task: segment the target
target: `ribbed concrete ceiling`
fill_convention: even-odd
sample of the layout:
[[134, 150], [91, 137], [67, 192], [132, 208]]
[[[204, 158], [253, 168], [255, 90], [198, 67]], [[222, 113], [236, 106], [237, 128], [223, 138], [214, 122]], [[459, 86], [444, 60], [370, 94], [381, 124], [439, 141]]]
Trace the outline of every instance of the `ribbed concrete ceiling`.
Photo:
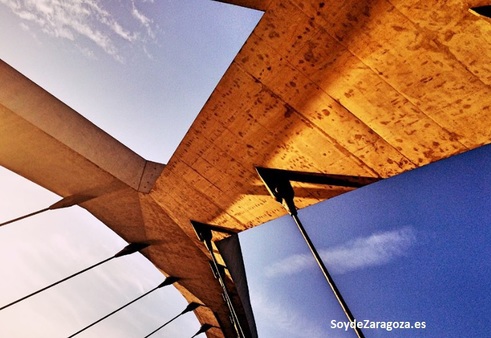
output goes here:
[[[209, 307], [196, 310], [199, 320], [221, 326], [208, 332], [209, 337], [231, 336], [232, 331], [217, 283], [211, 275], [203, 245], [198, 242], [189, 223], [190, 219], [215, 224], [239, 231], [256, 226], [284, 214], [284, 210], [270, 198], [254, 170], [254, 166], [372, 177], [389, 177], [489, 143], [491, 139], [491, 19], [470, 14], [468, 8], [486, 4], [486, 1], [300, 1], [244, 1], [227, 1], [263, 10], [265, 14], [223, 77], [166, 167], [142, 159], [7, 66], [1, 67], [0, 164], [63, 196], [89, 191], [99, 197], [82, 205], [128, 241], [153, 240], [157, 244], [144, 251], [148, 258], [166, 274], [183, 277], [178, 287], [188, 300], [204, 302]], [[297, 205], [303, 207], [346, 191], [339, 188], [296, 185]]]

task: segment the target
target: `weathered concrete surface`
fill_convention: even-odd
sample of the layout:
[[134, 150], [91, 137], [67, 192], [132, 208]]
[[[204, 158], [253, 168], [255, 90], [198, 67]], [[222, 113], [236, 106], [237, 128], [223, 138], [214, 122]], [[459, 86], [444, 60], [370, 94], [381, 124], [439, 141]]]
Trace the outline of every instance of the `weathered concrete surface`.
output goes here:
[[195, 311], [199, 320], [223, 328], [211, 330], [210, 336], [222, 337], [232, 335], [232, 328], [228, 321], [228, 312], [221, 297], [221, 289], [211, 273], [207, 257], [153, 199], [148, 193], [165, 166], [144, 159], [139, 156], [13, 69], [0, 61], [0, 165], [5, 167], [62, 196], [81, 194], [97, 197], [81, 205], [129, 242], [149, 241], [154, 244], [143, 252], [163, 273], [182, 278], [175, 285], [189, 301], [200, 302], [207, 305]]
[[[203, 245], [197, 241], [188, 220], [213, 223], [239, 231], [256, 226], [284, 214], [284, 210], [270, 198], [254, 170], [254, 166], [375, 177], [389, 177], [489, 143], [491, 139], [491, 20], [470, 14], [468, 7], [483, 5], [486, 1], [365, 1], [237, 0], [228, 2], [265, 10], [264, 16], [227, 71], [166, 167], [147, 162], [3, 63], [0, 68], [0, 164], [63, 196], [88, 191], [100, 196], [82, 205], [127, 241], [154, 240], [158, 243], [145, 251], [146, 256], [164, 273], [184, 278], [177, 286], [187, 299], [202, 302], [210, 307], [197, 310], [198, 320], [221, 326], [208, 332], [209, 337], [233, 337], [217, 283], [211, 275]], [[342, 189], [296, 186], [298, 206], [303, 207], [346, 191]]]
[[[256, 8], [266, 8], [264, 16], [220, 82], [157, 182], [151, 194], [178, 224], [184, 224], [187, 217], [240, 229], [254, 226], [282, 214], [281, 208], [268, 197], [253, 169], [254, 165], [340, 174], [388, 177], [488, 143], [491, 138], [491, 70], [488, 60], [491, 55], [490, 21], [474, 16], [466, 9], [470, 6], [464, 1], [428, 2], [388, 1], [290, 1], [254, 1]], [[179, 187], [171, 192], [163, 193], [167, 186]], [[187, 197], [184, 201], [178, 196], [183, 193]]]

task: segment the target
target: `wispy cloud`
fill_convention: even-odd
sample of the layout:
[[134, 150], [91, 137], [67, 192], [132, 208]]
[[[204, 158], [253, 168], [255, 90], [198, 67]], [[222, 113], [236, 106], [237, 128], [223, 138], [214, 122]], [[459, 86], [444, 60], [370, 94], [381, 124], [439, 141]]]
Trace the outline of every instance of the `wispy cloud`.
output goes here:
[[[103, 7], [101, 2], [97, 0], [73, 0], [69, 1], [57, 0], [0, 0], [0, 3], [6, 6], [23, 21], [23, 27], [27, 27], [28, 24], [35, 25], [44, 33], [53, 37], [60, 38], [72, 41], [77, 45], [85, 45], [79, 48], [86, 51], [91, 48], [87, 40], [120, 62], [125, 61], [120, 52], [120, 47], [123, 42], [130, 44], [146, 42], [155, 39], [154, 22], [137, 9], [133, 0], [131, 4], [131, 9], [127, 9], [128, 13], [118, 13], [123, 16], [127, 24], [140, 27], [132, 30], [124, 27], [123, 19], [117, 18]], [[131, 18], [135, 22], [127, 22]], [[94, 55], [86, 52], [85, 54]]]
[[[399, 257], [405, 255], [416, 240], [416, 233], [414, 229], [410, 227], [404, 227], [397, 230], [376, 233], [367, 237], [361, 237], [338, 246], [318, 251], [322, 258], [326, 263], [333, 274], [341, 274], [373, 266], [386, 264]], [[315, 263], [311, 255], [303, 254], [294, 255], [273, 264], [265, 270], [266, 277], [275, 277], [287, 275], [291, 275], [312, 267]]]
[[24, 23], [21, 22], [20, 25], [21, 28], [26, 31], [29, 31], [29, 26]]
[[155, 33], [153, 27], [153, 21], [146, 16], [137, 9], [133, 0], [132, 5], [132, 9], [131, 13], [134, 18], [139, 21], [142, 26], [144, 26], [147, 32], [148, 36], [152, 37], [150, 38], [155, 38]]
[[251, 301], [254, 306], [255, 317], [259, 318], [269, 326], [271, 330], [284, 332], [286, 337], [299, 337], [322, 338], [327, 336], [324, 330], [313, 321], [287, 304], [278, 304], [273, 302], [255, 289], [251, 295]]

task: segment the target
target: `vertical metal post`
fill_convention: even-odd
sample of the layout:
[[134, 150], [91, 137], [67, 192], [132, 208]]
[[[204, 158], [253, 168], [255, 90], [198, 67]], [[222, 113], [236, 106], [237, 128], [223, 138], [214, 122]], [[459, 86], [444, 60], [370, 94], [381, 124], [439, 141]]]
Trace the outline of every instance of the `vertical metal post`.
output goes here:
[[191, 223], [195, 232], [199, 240], [204, 243], [205, 246], [211, 255], [213, 267], [222, 289], [224, 298], [227, 305], [229, 309], [234, 327], [239, 338], [247, 338], [243, 330], [227, 289], [224, 278], [220, 272], [220, 268], [213, 251], [212, 240], [212, 234], [210, 225], [192, 220], [191, 219]]
[[211, 254], [213, 265], [217, 274], [219, 282], [222, 288], [226, 303], [231, 313], [233, 324], [236, 330], [237, 334], [239, 338], [246, 338], [231, 300], [223, 277], [221, 273], [219, 268], [218, 263], [214, 254], [212, 246], [211, 239], [205, 239], [205, 245]]
[[310, 250], [323, 274], [334, 294], [343, 311], [347, 317], [351, 324], [354, 330], [358, 337], [363, 338], [364, 335], [360, 328], [357, 327], [355, 319], [349, 308], [343, 298], [333, 279], [329, 273], [320, 256], [312, 242], [309, 237], [296, 213], [291, 215], [295, 222], [302, 236], [306, 242]]
[[[276, 201], [282, 204], [285, 209], [293, 218], [302, 236], [306, 242], [310, 250], [342, 309], [349, 321], [351, 326], [359, 338], [364, 338], [364, 334], [357, 326], [357, 322], [348, 307], [334, 281], [328, 271], [316, 249], [298, 217], [297, 209], [294, 200], [294, 191], [290, 181], [287, 175], [292, 174], [304, 180], [309, 180], [309, 173], [294, 172], [290, 172], [283, 170], [263, 168], [257, 167], [256, 169], [261, 179], [269, 192]], [[341, 186], [358, 187], [377, 181], [379, 179], [365, 178], [359, 178], [350, 176], [332, 175], [327, 175], [323, 178], [315, 174], [315, 182]]]

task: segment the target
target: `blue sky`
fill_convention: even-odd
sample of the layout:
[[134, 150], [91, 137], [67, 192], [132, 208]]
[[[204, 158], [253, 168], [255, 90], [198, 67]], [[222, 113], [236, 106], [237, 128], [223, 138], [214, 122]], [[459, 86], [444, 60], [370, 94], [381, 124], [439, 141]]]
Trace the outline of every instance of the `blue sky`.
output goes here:
[[121, 1], [105, 2], [94, 0], [65, 2], [56, 0], [22, 1], [0, 0], [0, 47], [2, 59], [148, 160], [167, 162], [204, 103], [254, 27], [262, 13], [213, 1], [188, 0], [144, 1]]
[[[261, 16], [259, 12], [210, 1], [89, 1], [63, 2], [55, 0], [33, 1], [0, 0], [0, 57], [70, 106], [147, 159], [166, 163], [225, 70]], [[418, 330], [365, 330], [366, 337], [481, 337], [490, 325], [491, 295], [490, 231], [491, 147], [485, 147], [369, 186], [300, 211], [301, 218], [356, 318], [378, 321], [424, 321], [427, 328]], [[249, 281], [251, 295], [260, 337], [351, 337], [354, 333], [330, 328], [332, 320], [344, 321], [344, 317], [291, 219], [286, 216], [240, 234]], [[125, 243], [83, 209], [75, 208], [55, 211], [0, 228], [0, 306], [108, 257], [121, 249]], [[0, 312], [0, 337], [65, 337], [159, 284], [162, 280], [161, 274], [141, 256], [133, 255], [116, 260], [47, 292]], [[187, 303], [171, 286], [152, 294], [84, 333], [80, 337], [137, 337], [145, 335], [182, 310]], [[60, 198], [0, 167], [0, 220], [8, 219], [46, 207]], [[189, 313], [155, 336], [189, 337], [200, 327], [193, 315]]]
[[[260, 12], [210, 1], [60, 1], [56, 0], [30, 1], [0, 0], [0, 57], [6, 62], [129, 147], [147, 159], [166, 163], [219, 80], [261, 16]], [[6, 304], [75, 272], [113, 255], [126, 244], [104, 225], [79, 207], [47, 213], [0, 228], [0, 266], [2, 270], [0, 304]], [[162, 274], [141, 256], [133, 255], [115, 260], [46, 292], [0, 312], [0, 337], [66, 337], [162, 282]], [[167, 287], [152, 294], [85, 332], [79, 337], [136, 337], [146, 335], [184, 309], [187, 301], [172, 287]], [[43, 208], [57, 201], [58, 197], [0, 167], [0, 220], [6, 220]], [[193, 314], [187, 314], [154, 336], [190, 337], [200, 327]]]
[[[300, 211], [299, 215], [353, 313], [359, 320], [425, 322], [427, 328], [418, 330], [364, 330], [366, 337], [481, 337], [491, 324], [491, 263], [489, 259], [491, 251], [491, 217], [489, 197], [491, 190], [491, 146], [487, 146], [371, 185], [318, 204]], [[262, 324], [264, 337], [279, 337], [278, 328], [283, 327], [290, 337], [351, 337], [352, 333], [330, 328], [332, 320], [345, 320], [339, 308], [290, 217], [286, 216], [241, 234], [246, 266], [256, 273], [249, 275], [249, 282], [258, 321], [263, 321], [262, 315], [276, 315], [277, 321]]]

